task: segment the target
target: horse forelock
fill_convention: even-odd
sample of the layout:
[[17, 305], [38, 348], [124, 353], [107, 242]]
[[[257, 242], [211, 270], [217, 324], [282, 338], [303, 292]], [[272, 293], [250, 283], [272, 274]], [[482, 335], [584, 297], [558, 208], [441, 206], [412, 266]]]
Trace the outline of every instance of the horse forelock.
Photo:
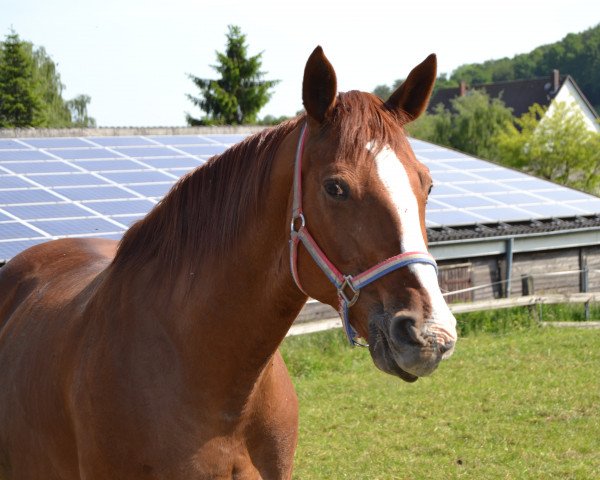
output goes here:
[[408, 121], [407, 117], [389, 110], [379, 98], [371, 94], [357, 91], [340, 92], [332, 117], [331, 123], [337, 130], [336, 134], [339, 135], [339, 149], [338, 154], [347, 159], [356, 158], [360, 159], [366, 155], [365, 145], [370, 144], [374, 146], [372, 153], [376, 155], [381, 149], [387, 146], [395, 151], [403, 153], [410, 149], [403, 126]]
[[283, 140], [301, 121], [299, 117], [252, 135], [219, 155], [213, 157], [205, 164], [182, 177], [146, 217], [132, 225], [121, 240], [114, 263], [135, 268], [147, 259], [158, 259], [168, 270], [164, 272], [184, 266], [192, 266], [208, 255], [218, 258], [226, 257], [247, 224], [257, 220], [266, 187], [269, 181], [271, 168], [278, 148]]

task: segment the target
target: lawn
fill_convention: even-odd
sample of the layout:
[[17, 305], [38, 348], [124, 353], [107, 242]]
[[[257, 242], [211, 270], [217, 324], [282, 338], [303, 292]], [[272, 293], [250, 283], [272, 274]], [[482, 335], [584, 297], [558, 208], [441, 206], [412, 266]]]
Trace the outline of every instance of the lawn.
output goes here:
[[294, 477], [298, 480], [327, 479], [587, 479], [600, 479], [600, 330], [567, 329], [531, 327], [503, 334], [477, 333], [460, 339], [454, 356], [442, 364], [432, 376], [410, 385], [376, 370], [366, 349], [348, 348], [340, 330], [285, 339], [282, 349], [300, 399], [300, 431]]

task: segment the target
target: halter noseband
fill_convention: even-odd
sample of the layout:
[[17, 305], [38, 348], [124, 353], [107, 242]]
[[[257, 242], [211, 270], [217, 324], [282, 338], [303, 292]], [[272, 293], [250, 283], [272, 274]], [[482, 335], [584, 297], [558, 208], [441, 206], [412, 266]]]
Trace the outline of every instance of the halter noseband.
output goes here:
[[423, 263], [431, 265], [437, 270], [437, 264], [431, 255], [426, 252], [406, 252], [392, 257], [357, 275], [344, 275], [336, 268], [322, 251], [308, 231], [302, 208], [302, 186], [301, 182], [302, 166], [302, 158], [307, 131], [306, 124], [303, 124], [296, 152], [294, 171], [292, 217], [290, 228], [290, 255], [291, 273], [296, 284], [301, 291], [306, 294], [300, 283], [297, 267], [297, 255], [299, 241], [303, 244], [313, 259], [337, 290], [339, 301], [339, 312], [347, 338], [351, 345], [369, 346], [356, 341], [357, 334], [349, 321], [348, 309], [356, 303], [362, 288], [394, 270], [416, 263]]

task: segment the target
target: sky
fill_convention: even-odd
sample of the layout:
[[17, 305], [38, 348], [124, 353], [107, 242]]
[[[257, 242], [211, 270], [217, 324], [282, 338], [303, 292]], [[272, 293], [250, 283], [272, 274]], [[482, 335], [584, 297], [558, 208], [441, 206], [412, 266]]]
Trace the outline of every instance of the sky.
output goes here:
[[62, 81], [66, 85], [64, 99], [87, 93], [92, 99], [88, 110], [100, 126], [184, 126], [186, 111], [195, 116], [202, 115], [185, 96], [199, 93], [186, 74], [215, 79], [216, 51], [225, 51], [227, 25], [238, 25], [246, 36], [250, 56], [262, 52], [262, 70], [266, 72], [265, 79], [280, 79], [271, 99], [258, 115], [293, 115], [302, 108], [301, 91], [302, 76], [307, 57], [320, 44], [336, 70], [339, 91], [358, 90], [371, 91], [379, 84], [390, 84], [405, 76], [432, 51], [438, 56], [438, 72], [450, 73], [462, 64], [513, 56], [559, 40], [569, 33], [581, 32], [600, 23], [600, 3], [596, 0], [543, 1], [513, 0], [493, 1], [439, 0], [419, 1], [385, 0], [343, 1], [309, 0], [290, 2], [284, 0], [208, 1], [174, 0], [0, 0], [0, 37], [4, 38], [12, 27], [22, 39], [44, 47], [58, 66]]

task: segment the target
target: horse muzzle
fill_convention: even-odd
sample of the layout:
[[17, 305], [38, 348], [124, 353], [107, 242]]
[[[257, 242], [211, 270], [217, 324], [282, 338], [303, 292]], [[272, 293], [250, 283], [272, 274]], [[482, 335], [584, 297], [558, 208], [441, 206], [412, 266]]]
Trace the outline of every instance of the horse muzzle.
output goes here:
[[456, 340], [456, 332], [450, 332], [436, 323], [429, 321], [419, 321], [418, 316], [411, 312], [404, 311], [391, 315], [378, 315], [369, 321], [369, 349], [375, 365], [382, 371], [399, 377], [408, 382], [414, 382], [420, 377], [430, 375], [437, 367], [441, 360], [450, 357], [453, 353]]

